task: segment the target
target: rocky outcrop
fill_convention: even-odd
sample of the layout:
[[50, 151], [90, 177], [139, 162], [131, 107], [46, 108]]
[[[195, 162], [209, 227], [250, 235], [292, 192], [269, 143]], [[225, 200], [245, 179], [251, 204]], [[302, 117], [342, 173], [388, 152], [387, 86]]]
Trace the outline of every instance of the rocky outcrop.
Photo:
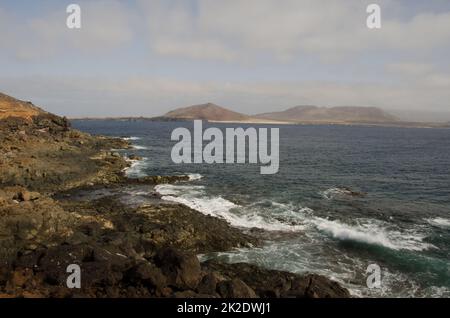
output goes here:
[[[16, 261], [13, 270], [0, 272], [0, 282], [4, 283], [3, 293], [24, 297], [134, 297], [237, 298], [294, 297], [300, 298], [349, 297], [348, 292], [337, 284], [317, 275], [300, 276], [289, 273], [265, 270], [246, 264], [222, 264], [207, 262], [202, 266], [195, 255], [170, 248], [159, 249], [154, 258], [140, 260], [115, 252], [110, 249], [88, 244], [63, 245], [20, 256]], [[67, 269], [68, 264], [78, 264], [82, 271], [81, 289], [71, 290], [66, 287]]]
[[89, 135], [69, 128], [68, 120], [49, 114], [44, 114], [35, 117], [30, 121], [20, 118], [11, 118], [0, 120], [0, 183], [4, 186], [13, 186], [18, 185], [42, 192], [53, 192], [89, 183], [99, 183], [118, 182], [121, 177], [121, 170], [129, 164], [121, 157], [109, 152], [110, 148], [123, 148], [128, 147], [128, 143], [120, 139], [93, 137]]
[[9, 267], [12, 263], [17, 255], [26, 251], [33, 250], [42, 245], [46, 246], [59, 243], [73, 234], [73, 228], [76, 223], [76, 218], [68, 213], [51, 198], [42, 196], [38, 193], [30, 192], [21, 187], [7, 187], [0, 190], [0, 201], [2, 201], [0, 208], [0, 267]]
[[43, 110], [35, 106], [30, 102], [18, 100], [10, 96], [0, 93], [0, 119], [11, 118], [19, 118], [23, 119], [27, 121], [31, 121], [34, 117], [45, 113]]
[[196, 256], [192, 254], [185, 254], [172, 248], [168, 248], [158, 251], [154, 258], [156, 265], [160, 267], [163, 273], [167, 278], [167, 283], [172, 286], [180, 290], [191, 289], [195, 289], [199, 282], [201, 273], [201, 266]]
[[251, 288], [255, 293], [261, 297], [280, 298], [278, 297], [289, 298], [337, 298], [350, 297], [349, 291], [339, 285], [339, 284], [319, 275], [311, 274], [302, 276], [287, 272], [263, 269], [253, 265], [244, 263], [230, 264], [223, 264], [216, 261], [208, 261], [203, 266], [209, 270], [216, 271], [233, 280], [237, 279], [241, 280]]

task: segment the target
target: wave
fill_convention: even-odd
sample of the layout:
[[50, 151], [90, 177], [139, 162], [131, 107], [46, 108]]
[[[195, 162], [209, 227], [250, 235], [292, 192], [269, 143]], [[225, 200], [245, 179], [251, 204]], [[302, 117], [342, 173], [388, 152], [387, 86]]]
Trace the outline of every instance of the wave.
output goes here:
[[344, 187], [333, 187], [326, 190], [319, 192], [319, 194], [323, 197], [328, 200], [331, 200], [337, 197], [342, 196], [340, 197], [345, 196], [360, 197], [365, 195], [365, 193], [354, 191], [352, 189]]
[[388, 223], [372, 219], [359, 219], [355, 225], [349, 225], [336, 220], [330, 220], [314, 216], [314, 211], [306, 207], [297, 207], [267, 200], [257, 202], [244, 206], [234, 203], [221, 196], [215, 196], [207, 195], [204, 186], [192, 185], [165, 185], [156, 185], [155, 190], [161, 194], [163, 200], [181, 203], [204, 214], [214, 216], [226, 220], [234, 227], [256, 228], [268, 231], [289, 232], [296, 232], [314, 229], [327, 234], [338, 240], [360, 242], [384, 247], [395, 250], [403, 250], [420, 251], [435, 247], [431, 244], [423, 242], [424, 236], [416, 231], [401, 230]]
[[303, 230], [304, 226], [297, 224], [288, 224], [270, 217], [270, 215], [263, 215], [258, 209], [247, 209], [220, 196], [206, 196], [203, 186], [181, 185], [156, 185], [155, 190], [162, 195], [163, 200], [181, 203], [206, 215], [214, 216], [225, 220], [231, 225], [235, 227], [246, 228], [256, 228], [271, 231], [290, 232]]
[[436, 218], [432, 218], [426, 219], [427, 222], [432, 225], [437, 227], [446, 228], [450, 228], [450, 219], [442, 218], [438, 217]]
[[149, 147], [138, 145], [132, 145], [133, 149], [140, 150], [147, 150], [148, 148]]
[[132, 141], [139, 140], [142, 138], [138, 137], [130, 136], [132, 137], [122, 137], [123, 140]]
[[350, 225], [317, 217], [311, 220], [318, 230], [330, 234], [333, 238], [345, 241], [352, 241], [381, 246], [395, 250], [402, 250], [421, 251], [435, 247], [431, 244], [425, 243], [423, 241], [424, 237], [417, 233], [406, 233], [398, 230], [388, 229], [386, 225], [384, 226], [375, 220], [366, 220], [359, 224], [355, 225]]
[[191, 173], [193, 174], [188, 174], [189, 180], [189, 181], [193, 181], [198, 180], [204, 177], [201, 174], [197, 173]]
[[194, 185], [183, 185], [165, 184], [161, 184], [156, 186], [155, 185], [155, 189], [160, 195], [165, 196], [195, 196], [203, 193], [204, 186]]
[[148, 158], [145, 157], [140, 160], [128, 159], [127, 157], [126, 161], [130, 163], [130, 166], [125, 168], [123, 171], [124, 171], [126, 176], [132, 178], [136, 178], [145, 177], [146, 175], [145, 171], [144, 171], [147, 166], [148, 162]]

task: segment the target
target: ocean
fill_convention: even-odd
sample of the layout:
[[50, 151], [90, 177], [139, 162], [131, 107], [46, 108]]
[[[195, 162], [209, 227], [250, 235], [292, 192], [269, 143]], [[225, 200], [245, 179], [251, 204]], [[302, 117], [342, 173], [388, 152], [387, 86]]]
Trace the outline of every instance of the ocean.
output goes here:
[[[173, 164], [170, 154], [175, 142], [170, 140], [172, 130], [178, 127], [194, 128], [192, 122], [167, 122], [87, 120], [74, 122], [73, 127], [89, 133], [129, 138], [135, 146], [133, 150], [122, 151], [125, 156], [132, 153], [144, 157], [126, 172], [130, 176], [189, 174], [191, 182], [169, 185], [159, 185], [155, 188], [165, 200], [183, 203], [203, 213], [227, 220], [231, 225], [253, 233], [265, 239], [261, 246], [199, 256], [203, 259], [217, 258], [226, 262], [249, 262], [268, 268], [300, 273], [310, 272], [322, 274], [339, 282], [350, 290], [353, 295], [365, 297], [450, 297], [450, 129], [433, 129], [327, 125], [280, 125], [280, 160], [279, 173], [272, 175], [261, 175], [258, 164]], [[365, 271], [371, 263], [381, 267], [381, 288], [368, 288], [366, 282], [368, 275]], [[228, 127], [250, 127], [247, 125], [204, 123], [205, 128], [212, 126], [224, 129]], [[260, 127], [275, 127], [270, 125], [256, 125]]]

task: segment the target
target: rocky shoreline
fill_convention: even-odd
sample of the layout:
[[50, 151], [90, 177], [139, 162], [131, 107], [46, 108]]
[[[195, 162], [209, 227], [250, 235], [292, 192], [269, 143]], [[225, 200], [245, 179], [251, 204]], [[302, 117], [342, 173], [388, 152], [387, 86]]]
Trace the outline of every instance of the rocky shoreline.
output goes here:
[[[225, 264], [212, 260], [200, 263], [196, 255], [211, 252], [227, 251], [237, 247], [247, 247], [261, 244], [260, 239], [231, 226], [223, 220], [202, 214], [183, 205], [162, 201], [157, 194], [152, 195], [154, 184], [188, 182], [187, 176], [153, 176], [140, 179], [127, 179], [123, 171], [130, 164], [119, 154], [111, 150], [131, 147], [125, 140], [93, 136], [71, 129], [69, 121], [51, 114], [42, 112], [30, 118], [9, 117], [0, 119], [0, 297], [240, 297], [350, 297], [349, 292], [337, 283], [318, 275], [297, 275], [290, 273], [263, 269], [249, 264]], [[68, 264], [79, 264], [82, 275], [80, 289], [69, 289], [66, 285]], [[137, 189], [150, 193], [145, 202], [129, 200], [130, 193]]]

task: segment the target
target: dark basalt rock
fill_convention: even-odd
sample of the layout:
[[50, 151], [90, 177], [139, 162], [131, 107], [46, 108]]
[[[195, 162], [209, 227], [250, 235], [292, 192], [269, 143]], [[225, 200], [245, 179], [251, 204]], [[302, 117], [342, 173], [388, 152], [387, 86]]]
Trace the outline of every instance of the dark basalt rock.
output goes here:
[[256, 298], [257, 296], [253, 290], [246, 284], [240, 279], [234, 278], [235, 279], [220, 282], [217, 286], [217, 290], [220, 295], [224, 298]]
[[162, 292], [167, 285], [167, 279], [164, 275], [161, 269], [152, 264], [148, 262], [142, 262], [129, 270], [126, 274], [127, 279], [129, 279], [131, 284], [135, 283], [140, 282], [146, 286], [153, 289], [156, 293], [156, 291]]
[[182, 290], [185, 289], [195, 289], [201, 277], [201, 266], [196, 256], [192, 254], [186, 254], [171, 248], [164, 248], [157, 253], [154, 259], [156, 265], [161, 268], [162, 271], [167, 278], [169, 285]]
[[203, 276], [203, 277], [198, 285], [196, 290], [201, 294], [207, 294], [212, 295], [216, 294], [217, 284], [223, 280], [224, 278], [220, 277], [217, 273], [211, 272]]
[[244, 263], [230, 264], [225, 264], [214, 261], [208, 261], [203, 264], [204, 270], [214, 271], [232, 279], [240, 279], [252, 289], [261, 297], [265, 297], [276, 298], [280, 297], [311, 298], [346, 298], [350, 297], [348, 290], [342, 287], [337, 283], [323, 276], [312, 274], [302, 276], [287, 272], [263, 269], [254, 265]]
[[142, 157], [138, 156], [134, 154], [132, 154], [128, 156], [128, 159], [131, 160], [142, 160]]
[[341, 189], [343, 193], [343, 194], [354, 197], [365, 197], [367, 194], [368, 193], [356, 191], [348, 187], [342, 187]]

